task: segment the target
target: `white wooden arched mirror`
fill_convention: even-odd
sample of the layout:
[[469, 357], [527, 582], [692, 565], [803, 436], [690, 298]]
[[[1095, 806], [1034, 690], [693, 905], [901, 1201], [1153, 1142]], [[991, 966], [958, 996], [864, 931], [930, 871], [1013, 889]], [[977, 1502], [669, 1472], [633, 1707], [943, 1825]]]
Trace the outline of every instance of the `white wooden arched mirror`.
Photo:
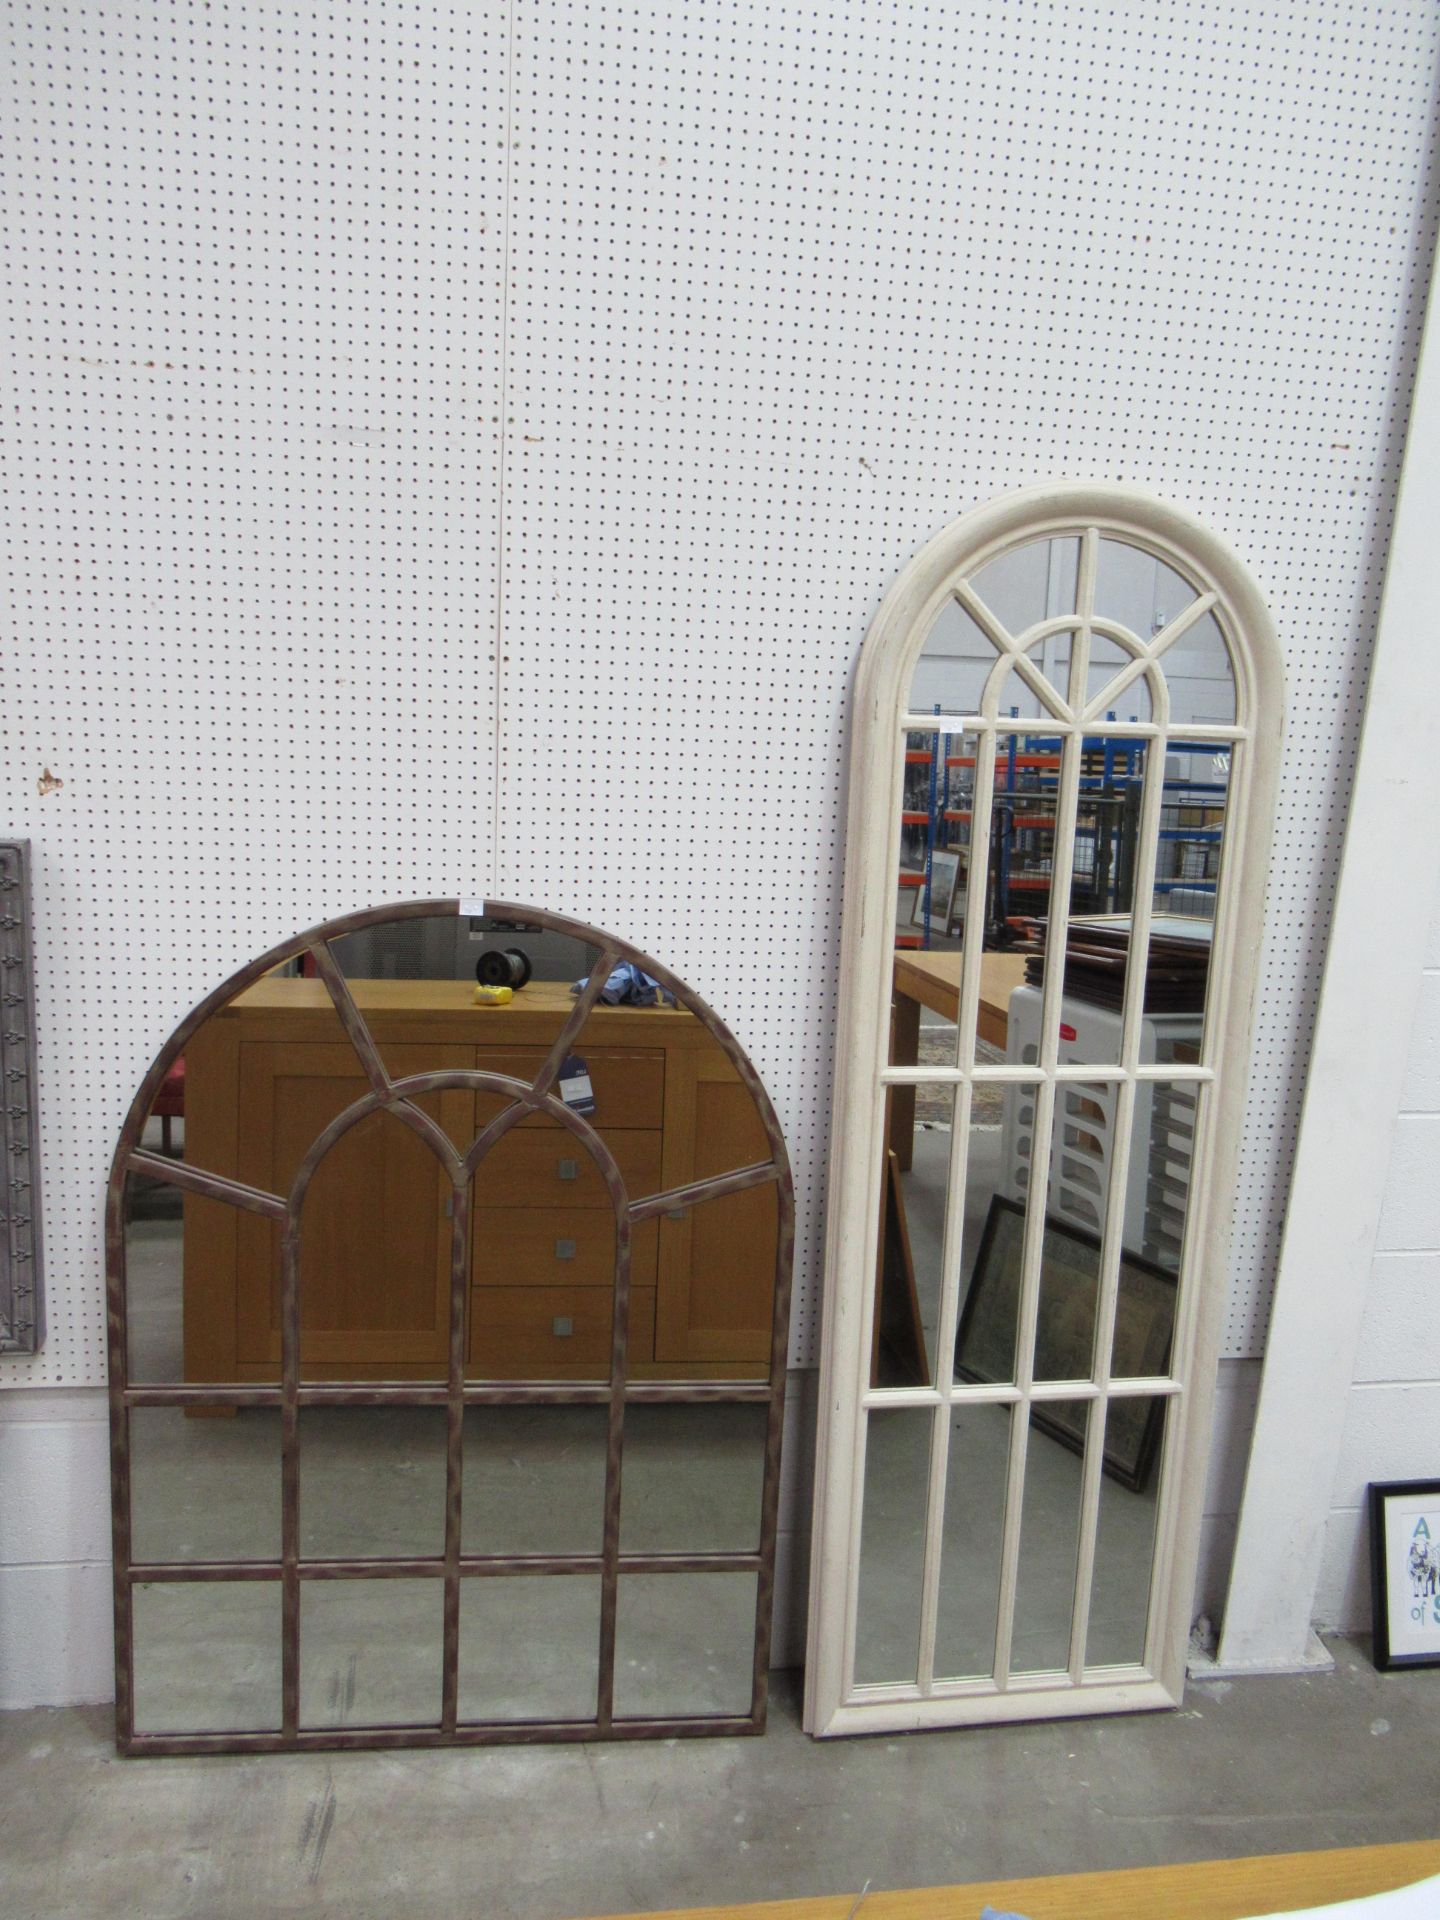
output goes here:
[[923, 549], [887, 595], [863, 650], [855, 703], [807, 1708], [811, 1732], [845, 1733], [1169, 1706], [1181, 1698], [1278, 756], [1282, 672], [1270, 622], [1254, 584], [1225, 544], [1189, 517], [1125, 485], [1053, 484], [1010, 494], [963, 517]]

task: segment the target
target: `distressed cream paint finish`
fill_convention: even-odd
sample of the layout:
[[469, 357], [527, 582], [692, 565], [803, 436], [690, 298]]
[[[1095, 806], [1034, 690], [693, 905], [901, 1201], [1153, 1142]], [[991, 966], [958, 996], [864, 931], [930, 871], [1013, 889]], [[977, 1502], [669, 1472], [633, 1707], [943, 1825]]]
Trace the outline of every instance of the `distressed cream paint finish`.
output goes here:
[[[862, 654], [854, 707], [834, 1139], [831, 1166], [806, 1725], [815, 1734], [838, 1734], [1165, 1707], [1181, 1699], [1255, 993], [1281, 734], [1281, 662], [1268, 612], [1247, 572], [1225, 543], [1193, 518], [1130, 486], [1062, 482], [1012, 492], [963, 516], [929, 543], [901, 574], [879, 610]], [[972, 845], [987, 845], [995, 750], [1009, 726], [1035, 731], [1036, 723], [1000, 719], [1001, 692], [1013, 672], [1043, 703], [1042, 731], [1062, 740], [1051, 900], [1068, 901], [1082, 740], [1091, 736], [1211, 742], [1231, 755], [1226, 848], [1219, 884], [1205, 1038], [1197, 1065], [1141, 1065], [1142, 968], [1129, 969], [1118, 1066], [1059, 1062], [1060, 967], [1046, 969], [1039, 1066], [976, 1065], [974, 1040], [985, 888], [971, 888], [960, 992], [958, 1065], [949, 1069], [887, 1065], [898, 820], [906, 729], [978, 737]], [[1118, 1110], [1100, 1273], [1095, 1370], [1088, 1382], [1032, 1379], [1044, 1209], [1027, 1210], [1015, 1383], [1001, 1386], [950, 1382], [960, 1290], [957, 1259], [948, 1257], [938, 1332], [936, 1386], [873, 1390], [868, 1383], [886, 1086], [923, 1080], [956, 1089], [946, 1246], [957, 1246], [973, 1084], [1036, 1080], [1034, 1166], [1046, 1165], [1057, 1087], [1067, 1080], [1116, 1083]], [[1198, 1098], [1195, 1152], [1171, 1366], [1164, 1378], [1109, 1380], [1134, 1091], [1145, 1080], [1194, 1085]], [[916, 1680], [856, 1686], [853, 1670], [867, 1410], [905, 1407], [934, 1410]], [[981, 1403], [1012, 1405], [994, 1673], [989, 1679], [944, 1680], [933, 1671], [951, 1409]], [[1120, 1394], [1172, 1398], [1162, 1459], [1144, 1662], [1134, 1667], [1086, 1667], [1085, 1644], [1099, 1505], [1104, 1408]], [[1009, 1668], [1030, 1405], [1046, 1401], [1090, 1402], [1068, 1668], [1013, 1677]], [[1069, 682], [1063, 693], [1039, 675], [1026, 653], [1056, 627], [1054, 619], [1010, 635], [967, 584], [987, 563], [1025, 543], [1078, 537], [1080, 558]], [[998, 649], [976, 716], [907, 715], [910, 679], [930, 627], [953, 595]], [[1144, 638], [1107, 619], [1095, 602], [1096, 555], [1106, 537], [1149, 551], [1192, 582], [1198, 598], [1160, 633]], [[1170, 724], [1163, 659], [1185, 628], [1212, 610], [1228, 644], [1236, 691], [1235, 725]], [[1142, 807], [1136, 872], [1155, 872], [1164, 755], [1156, 752]], [[1091, 634], [1113, 639], [1131, 658], [1099, 696], [1087, 698]], [[1152, 720], [1119, 724], [1102, 718], [1126, 686], [1149, 681]], [[1131, 952], [1148, 951], [1152, 888], [1135, 887]]]

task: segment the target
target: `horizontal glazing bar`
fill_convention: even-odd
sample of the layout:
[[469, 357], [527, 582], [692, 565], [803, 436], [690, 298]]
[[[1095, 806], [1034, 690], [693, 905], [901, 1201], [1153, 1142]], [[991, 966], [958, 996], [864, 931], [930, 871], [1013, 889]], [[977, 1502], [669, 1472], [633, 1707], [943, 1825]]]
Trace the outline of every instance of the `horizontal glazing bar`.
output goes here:
[[[1037, 1085], [1047, 1076], [1033, 1065], [1012, 1065], [996, 1063], [966, 1069], [940, 1066], [902, 1066], [881, 1068], [878, 1077], [881, 1086], [957, 1085], [967, 1080], [974, 1084]], [[1057, 1082], [1117, 1084], [1131, 1078], [1144, 1083], [1204, 1084], [1214, 1080], [1214, 1069], [1182, 1063], [1137, 1067], [1132, 1071], [1122, 1066], [1063, 1063], [1057, 1065], [1050, 1076]]]
[[135, 1756], [176, 1756], [227, 1753], [425, 1748], [589, 1742], [601, 1739], [650, 1739], [758, 1735], [764, 1730], [761, 1716], [718, 1715], [628, 1719], [617, 1716], [609, 1727], [602, 1729], [597, 1721], [524, 1721], [462, 1722], [450, 1733], [436, 1726], [359, 1726], [340, 1729], [299, 1728], [291, 1737], [279, 1732], [228, 1732], [208, 1734], [131, 1734], [124, 1751]]
[[[171, 1584], [249, 1582], [278, 1582], [284, 1574], [282, 1561], [133, 1563], [127, 1573], [132, 1584], [161, 1583]], [[298, 1564], [299, 1578], [318, 1581], [431, 1578], [444, 1579], [444, 1557], [398, 1558], [363, 1557], [350, 1559], [301, 1559]], [[601, 1554], [574, 1555], [462, 1555], [459, 1564], [461, 1577], [489, 1578], [599, 1574], [605, 1565]], [[675, 1574], [761, 1571], [762, 1557], [758, 1551], [619, 1553], [618, 1566], [620, 1573]]]
[[[866, 1408], [902, 1409], [907, 1408], [932, 1408], [944, 1402], [951, 1403], [962, 1397], [962, 1390], [953, 1388], [947, 1395], [932, 1387], [904, 1387], [900, 1388], [871, 1388], [862, 1392], [861, 1403]], [[986, 1384], [966, 1386], [963, 1390], [965, 1404], [1013, 1404], [1020, 1399], [1020, 1390], [1012, 1384]]]
[[[1250, 737], [1247, 729], [1231, 725], [1172, 722], [1167, 729], [1152, 722], [1099, 721], [1082, 724], [1060, 720], [1048, 714], [1028, 720], [1004, 715], [993, 724], [997, 737], [1054, 738], [1075, 734], [1090, 738], [1142, 739], [1166, 737], [1167, 741], [1222, 745], [1246, 741]], [[992, 724], [979, 715], [943, 715], [910, 713], [901, 717], [900, 728], [907, 732], [945, 735], [976, 734], [984, 731]]]
[[847, 1693], [845, 1704], [853, 1706], [899, 1703], [931, 1699], [995, 1698], [1015, 1693], [1046, 1693], [1057, 1690], [1076, 1691], [1115, 1685], [1142, 1684], [1153, 1680], [1153, 1674], [1141, 1665], [1087, 1669], [1080, 1683], [1073, 1682], [1065, 1668], [1013, 1676], [1003, 1689], [987, 1678], [945, 1680], [936, 1678], [927, 1694], [915, 1683], [884, 1685], [856, 1685]]
[[[947, 1390], [921, 1387], [867, 1389], [861, 1396], [861, 1405], [867, 1409], [932, 1408], [942, 1403], [952, 1406], [1013, 1405], [1025, 1400], [1032, 1403], [1099, 1399], [1102, 1392], [1093, 1381], [1046, 1380], [1033, 1382], [1027, 1391], [1012, 1384], [991, 1383], [971, 1384], [957, 1382]], [[1121, 1380], [1111, 1380], [1106, 1391], [1107, 1398], [1172, 1397], [1183, 1392], [1180, 1382], [1167, 1378], [1138, 1376]]]
[[[643, 1380], [626, 1382], [622, 1393], [627, 1404], [767, 1403], [777, 1389], [767, 1381], [684, 1381]], [[227, 1407], [272, 1407], [282, 1405], [282, 1389], [277, 1386], [209, 1386], [163, 1383], [125, 1388], [123, 1398], [128, 1407], [202, 1406]], [[447, 1388], [433, 1384], [359, 1384], [315, 1383], [300, 1385], [296, 1395], [301, 1406], [447, 1405]], [[608, 1383], [551, 1382], [513, 1383], [467, 1382], [462, 1394], [466, 1404], [607, 1404], [612, 1396]]]

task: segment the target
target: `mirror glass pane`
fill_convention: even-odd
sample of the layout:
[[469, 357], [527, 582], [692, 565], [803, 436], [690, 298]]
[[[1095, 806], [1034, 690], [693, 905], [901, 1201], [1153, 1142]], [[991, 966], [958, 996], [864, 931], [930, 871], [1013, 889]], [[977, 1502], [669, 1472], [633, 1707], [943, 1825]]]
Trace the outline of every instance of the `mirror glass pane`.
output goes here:
[[235, 1126], [242, 1044], [273, 1035], [277, 1017], [302, 1020], [305, 1038], [340, 1049], [345, 1057], [335, 1070], [356, 1080], [355, 1093], [365, 1091], [364, 1077], [323, 981], [303, 978], [308, 962], [302, 958], [285, 962], [219, 1006], [190, 1037], [153, 1099], [140, 1142], [143, 1149], [200, 1169], [284, 1195], [284, 1188], [269, 1184], [274, 1168], [264, 1153], [245, 1153]]
[[1108, 537], [1099, 540], [1096, 557], [1095, 613], [1124, 625], [1140, 639], [1148, 641], [1198, 597], [1196, 588], [1165, 561], [1128, 542]]
[[1220, 626], [1213, 613], [1208, 613], [1177, 638], [1161, 655], [1170, 701], [1171, 724], [1197, 724], [1234, 725], [1236, 718], [1236, 695], [1233, 668]]
[[[374, 1112], [348, 1130], [317, 1165], [300, 1214], [301, 1377], [307, 1381], [355, 1377], [371, 1370], [358, 1356], [366, 1347], [394, 1363], [376, 1370], [380, 1377], [444, 1381], [448, 1369], [453, 1181], [428, 1144], [390, 1112]], [[323, 1127], [331, 1090], [311, 1063], [274, 1087], [276, 1152], [287, 1162], [293, 1152], [297, 1166]], [[239, 1228], [240, 1260], [257, 1268], [270, 1223], [249, 1215]], [[280, 1270], [271, 1268], [268, 1338], [278, 1357], [280, 1330]], [[469, 1109], [469, 1094], [428, 1095], [415, 1103], [442, 1121], [447, 1106]], [[466, 1130], [457, 1113], [455, 1135]]]
[[1136, 1087], [1136, 1123], [1126, 1193], [1126, 1219], [1119, 1275], [1111, 1370], [1115, 1378], [1163, 1376], [1169, 1372], [1177, 1306], [1177, 1281], [1188, 1203], [1197, 1091], [1193, 1086], [1154, 1084]]
[[[977, 743], [972, 735], [911, 732], [906, 735], [896, 896], [895, 945], [899, 949], [954, 957], [963, 945], [972, 856], [972, 833]], [[944, 1004], [958, 980], [958, 959], [937, 964], [927, 960], [919, 966], [937, 982], [933, 1011], [947, 1014], [953, 1027], [955, 1009]]]
[[[495, 1169], [483, 1163], [476, 1184], [476, 1200], [513, 1200], [513, 1206], [475, 1206], [470, 1267], [470, 1380], [610, 1380], [614, 1306], [614, 1216], [590, 1161], [558, 1128], [522, 1135], [518, 1129], [498, 1147], [540, 1145], [521, 1168], [508, 1153], [509, 1177], [495, 1177]], [[636, 1283], [653, 1270], [653, 1236], [637, 1235], [644, 1242], [632, 1271], [632, 1341], [656, 1295]], [[530, 1177], [547, 1179], [569, 1195], [583, 1187], [596, 1205], [523, 1206]]]
[[622, 1552], [758, 1551], [768, 1409], [762, 1405], [629, 1405], [625, 1413], [619, 1546]]
[[747, 1573], [621, 1574], [618, 1587], [615, 1670], [615, 1711], [618, 1718], [704, 1714], [747, 1714], [751, 1703], [757, 1594], [757, 1576]]
[[139, 1583], [132, 1590], [135, 1732], [148, 1733], [278, 1730], [281, 1723], [281, 1585], [276, 1581]]
[[1092, 1376], [1102, 1233], [1106, 1207], [1107, 1150], [1119, 1091], [1113, 1083], [1059, 1083], [1057, 1089], [1036, 1324], [1033, 1377], [1038, 1380], [1088, 1379]]
[[882, 1175], [882, 1203], [871, 1330], [870, 1385], [889, 1388], [931, 1385], [935, 1381], [955, 1098], [954, 1085], [926, 1085], [891, 1089], [887, 1096], [888, 1121]]
[[1006, 1406], [972, 1405], [952, 1409], [945, 1503], [944, 1531], [937, 1613], [934, 1673], [937, 1678], [973, 1678], [992, 1674], [999, 1606], [999, 1587], [1012, 1411]]
[[1179, 741], [1167, 746], [1156, 877], [1154, 908], [1157, 917], [1180, 922], [1182, 936], [1202, 940], [1214, 916], [1223, 847], [1231, 763], [1230, 750], [1203, 743]]
[[1168, 1401], [1163, 1397], [1123, 1397], [1109, 1401], [1105, 1425], [1105, 1463], [1101, 1481], [1094, 1564], [1085, 1658], [1088, 1666], [1137, 1665], [1143, 1661], [1154, 1552], [1159, 1460]]
[[1118, 679], [1130, 666], [1134, 658], [1129, 649], [1105, 635], [1091, 634], [1086, 699], [1087, 712], [1092, 703], [1103, 695], [1108, 695], [1097, 717], [1099, 722], [1111, 721], [1149, 723], [1154, 719], [1153, 702], [1148, 677], [1143, 673], [1122, 687]]
[[300, 1723], [302, 1727], [384, 1726], [438, 1722], [441, 1708], [443, 1598], [442, 1579], [396, 1579], [302, 1580], [300, 1600]]
[[607, 1443], [607, 1410], [602, 1406], [468, 1406], [464, 1412], [461, 1536], [463, 1555], [598, 1554], [601, 1550]]
[[928, 1408], [874, 1409], [867, 1416], [863, 1517], [856, 1630], [855, 1679], [858, 1684], [915, 1681], [917, 1670], [927, 1497], [934, 1415]]
[[205, 1410], [170, 1407], [136, 1407], [129, 1410], [131, 1477], [131, 1556], [135, 1563], [197, 1562], [226, 1560], [279, 1561], [281, 1554], [280, 1415], [278, 1409]]
[[1083, 1455], [1090, 1401], [1056, 1401], [1033, 1405], [1025, 1470], [1010, 1669], [1015, 1673], [1062, 1670], [1068, 1664], [1079, 1536]]
[[1068, 537], [1025, 542], [990, 562], [972, 576], [971, 587], [1011, 635], [1017, 638], [1040, 621], [1075, 612], [1079, 551], [1079, 538]]
[[298, 1418], [300, 1474], [300, 1554], [304, 1559], [399, 1558], [438, 1557], [443, 1554], [446, 1477], [446, 1410], [434, 1407], [301, 1407]]
[[[1003, 1126], [980, 1114], [971, 1125], [966, 1187], [963, 1284], [957, 1327], [954, 1374], [959, 1383], [1009, 1383], [1015, 1379], [1025, 1214], [1023, 1192], [1007, 1191], [1003, 1146], [1012, 1127], [1032, 1125], [1035, 1091], [1030, 1085], [984, 1088], [997, 1097], [988, 1109], [1006, 1114]], [[983, 1087], [977, 1084], [972, 1094], [972, 1114]]]
[[592, 1720], [596, 1714], [601, 1593], [598, 1575], [482, 1577], [461, 1581], [458, 1710], [460, 1723], [496, 1720]]
[[[984, 918], [985, 949], [1010, 955], [1034, 933], [1032, 922], [1048, 917], [1054, 856], [1057, 797], [1061, 760], [1058, 738], [1039, 731], [1024, 730], [1000, 735], [994, 761], [992, 810], [987, 850], [988, 878]], [[987, 1011], [994, 1017], [996, 983], [989, 968], [982, 986], [979, 1031], [985, 1035]]]
[[908, 704], [913, 713], [972, 714], [979, 713], [987, 678], [1000, 657], [999, 650], [957, 600], [951, 597], [942, 606], [923, 646], [912, 676]]
[[[235, 1299], [225, 1280], [234, 1267], [243, 1216], [231, 1205], [131, 1174], [126, 1179], [123, 1198], [126, 1277], [127, 1372], [130, 1384], [279, 1385], [278, 1337], [272, 1353], [263, 1338], [237, 1340]], [[252, 1215], [249, 1246], [262, 1248], [265, 1272], [279, 1272], [280, 1224]]]
[[[471, 916], [448, 913], [385, 922], [330, 942], [331, 952], [351, 985], [393, 982], [462, 983], [473, 991], [481, 958], [489, 955], [484, 970], [488, 984], [508, 984], [518, 992], [533, 983], [570, 984], [586, 973], [598, 948], [571, 935], [500, 920], [493, 915]], [[408, 1004], [405, 991], [386, 991], [375, 1003], [387, 1006]]]

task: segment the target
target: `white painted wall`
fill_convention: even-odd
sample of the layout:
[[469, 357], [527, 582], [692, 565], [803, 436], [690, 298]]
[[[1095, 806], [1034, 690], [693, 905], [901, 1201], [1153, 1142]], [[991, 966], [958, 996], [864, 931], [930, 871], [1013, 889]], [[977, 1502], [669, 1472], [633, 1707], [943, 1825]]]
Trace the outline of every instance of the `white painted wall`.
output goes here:
[[0, 1394], [0, 1708], [57, 1703], [107, 1701], [113, 1694], [107, 1405], [104, 1394], [91, 1388]]
[[1367, 1630], [1371, 1617], [1366, 1489], [1369, 1481], [1440, 1476], [1440, 901], [1432, 922], [1389, 1164], [1389, 1168], [1325, 1537], [1313, 1612], [1321, 1628]]

